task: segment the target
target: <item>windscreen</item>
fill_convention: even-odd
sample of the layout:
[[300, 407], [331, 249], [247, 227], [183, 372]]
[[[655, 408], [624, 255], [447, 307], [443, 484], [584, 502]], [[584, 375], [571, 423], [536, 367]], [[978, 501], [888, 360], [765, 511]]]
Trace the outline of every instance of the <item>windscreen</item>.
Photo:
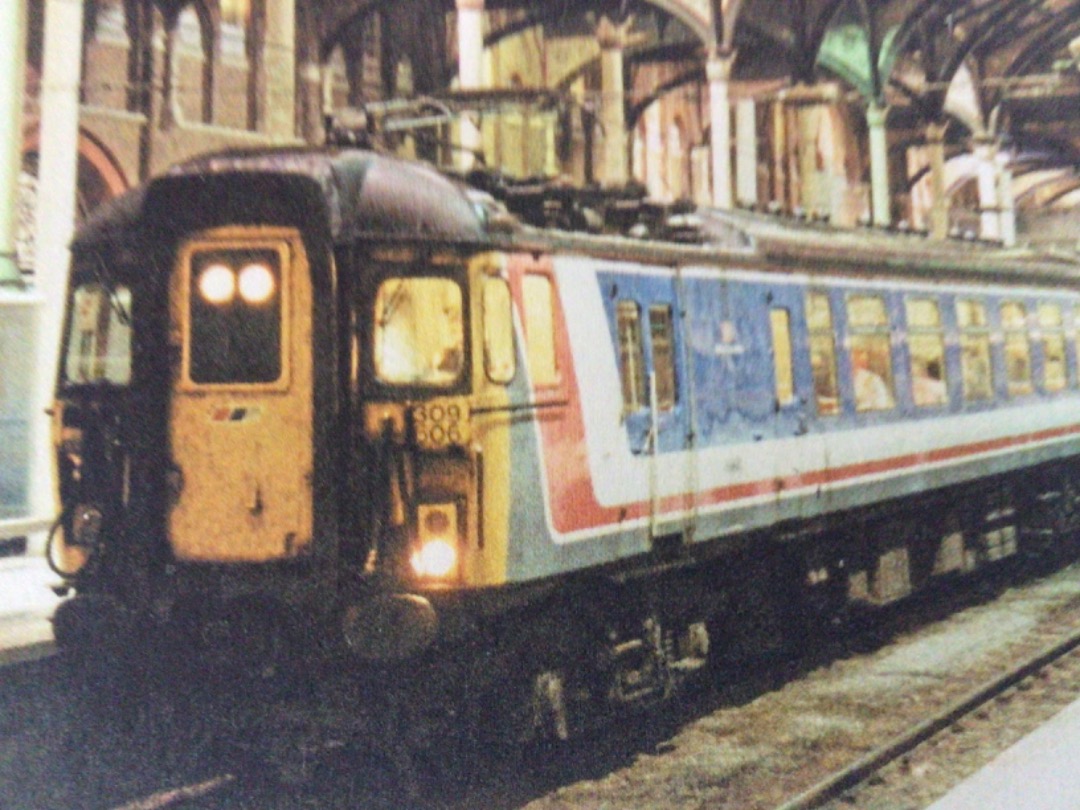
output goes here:
[[282, 375], [282, 319], [280, 263], [278, 253], [271, 249], [200, 251], [193, 254], [191, 263], [189, 376], [192, 382], [202, 384], [247, 384], [276, 382]]
[[463, 370], [464, 342], [461, 288], [454, 280], [441, 277], [391, 277], [384, 280], [379, 287], [374, 301], [374, 364], [376, 379], [385, 384], [448, 387], [458, 380]]

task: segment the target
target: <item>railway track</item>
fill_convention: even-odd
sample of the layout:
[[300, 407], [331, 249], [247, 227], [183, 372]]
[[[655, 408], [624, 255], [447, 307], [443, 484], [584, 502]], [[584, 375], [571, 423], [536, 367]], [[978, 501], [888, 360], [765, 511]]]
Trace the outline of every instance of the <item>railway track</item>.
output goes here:
[[[832, 774], [780, 806], [777, 810], [815, 810], [842, 802], [844, 806], [879, 806], [868, 798], [873, 794], [905, 792], [907, 784], [925, 774], [943, 755], [933, 744], [945, 735], [954, 736], [972, 732], [964, 723], [970, 719], [978, 725], [999, 727], [1002, 711], [1016, 712], [1021, 701], [1043, 711], [1025, 712], [1029, 722], [1050, 708], [1057, 708], [1057, 701], [1048, 700], [1047, 692], [1059, 682], [1067, 687], [1061, 691], [1061, 708], [1076, 697], [1076, 688], [1080, 674], [1080, 622], [1065, 637], [1058, 639], [929, 717], [897, 735], [878, 748]], [[1042, 690], [1035, 690], [1032, 681], [1041, 681]], [[1002, 748], [1002, 737], [998, 735], [996, 748]], [[995, 705], [1002, 702], [1012, 705], [1002, 709]], [[1024, 692], [1033, 693], [1033, 698], [1023, 699]], [[1010, 695], [1016, 695], [1021, 698], [1015, 701]]]
[[[540, 810], [604, 803], [653, 810], [702, 806], [702, 796], [715, 808], [784, 808], [892, 806], [867, 797], [882, 795], [905, 797], [897, 806], [924, 807], [998, 753], [992, 749], [970, 762], [954, 750], [973, 748], [971, 738], [991, 736], [1000, 751], [1076, 698], [1080, 674], [1080, 571], [1075, 565], [1041, 584], [1002, 585], [1002, 596], [973, 597], [942, 605], [931, 599], [924, 609], [910, 607], [883, 628], [886, 639], [851, 642], [868, 652], [823, 652], [818, 660], [759, 668], [761, 683], [738, 683], [655, 715], [621, 723], [557, 756], [544, 749], [523, 761], [498, 762], [495, 755], [434, 781], [436, 801], [414, 805], [467, 810], [475, 807]], [[113, 799], [88, 805], [96, 810], [152, 810], [256, 806], [270, 810], [289, 808], [401, 807], [401, 794], [370, 761], [341, 754], [341, 760], [308, 789], [291, 793], [244, 772], [242, 762], [205, 761], [184, 779], [150, 774], [98, 780]], [[886, 695], [862, 693], [869, 681], [882, 678], [882, 661], [889, 663], [884, 677], [897, 679], [893, 639], [934, 637], [960, 623], [960, 637], [971, 636], [972, 616], [1010, 642], [979, 648], [968, 667], [948, 665], [948, 676], [906, 672], [887, 689], [889, 695], [907, 697], [906, 707]], [[81, 806], [67, 801], [73, 793], [49, 793], [39, 786], [4, 807]], [[63, 729], [60, 694], [36, 699], [60, 741]], [[52, 663], [40, 662], [22, 691], [29, 695], [31, 681], [56, 681]], [[1009, 627], [1001, 618], [1030, 612], [1030, 626]], [[1018, 707], [1026, 723], [1004, 722], [998, 711]], [[853, 718], [868, 705], [876, 714], [855, 731]], [[23, 727], [31, 742], [41, 718], [25, 715]], [[929, 688], [940, 699], [911, 701], [911, 695]], [[382, 778], [381, 803], [371, 801], [370, 788]], [[119, 761], [138, 768], [144, 752]], [[797, 739], [798, 730], [811, 729], [811, 739]], [[42, 763], [61, 761], [42, 750]], [[796, 718], [792, 727], [782, 727], [785, 718]], [[843, 759], [854, 764], [836, 770]]]

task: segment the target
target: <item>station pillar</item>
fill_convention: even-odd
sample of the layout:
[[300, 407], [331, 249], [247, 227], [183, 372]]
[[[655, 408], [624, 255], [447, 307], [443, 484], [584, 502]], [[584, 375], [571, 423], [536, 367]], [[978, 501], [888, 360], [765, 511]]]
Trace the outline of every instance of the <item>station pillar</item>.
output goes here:
[[34, 517], [50, 517], [56, 508], [49, 418], [46, 412], [52, 405], [70, 255], [68, 247], [75, 229], [79, 122], [79, 89], [81, 84], [83, 13], [83, 0], [45, 0], [43, 64], [40, 97], [40, 150], [35, 237], [34, 284], [41, 298], [35, 333], [35, 379], [32, 393], [29, 431], [31, 440], [31, 507]]
[[25, 55], [24, 37], [27, 26], [24, 0], [10, 0], [0, 4], [0, 106], [0, 284], [19, 284], [21, 277], [16, 258], [16, 231], [18, 220], [18, 194], [22, 146], [22, 116], [24, 85]]
[[751, 208], [758, 204], [758, 190], [757, 163], [758, 155], [756, 105], [753, 98], [743, 98], [736, 103], [736, 199], [740, 206]]
[[660, 105], [658, 101], [654, 101], [645, 110], [643, 114], [645, 133], [641, 146], [643, 151], [642, 160], [645, 184], [650, 196], [660, 199], [665, 197], [667, 191], [664, 165], [663, 164], [664, 150], [662, 124]]
[[265, 36], [262, 44], [263, 56], [261, 60], [262, 74], [259, 83], [265, 113], [264, 126], [266, 134], [277, 140], [286, 141], [295, 139], [297, 128], [297, 113], [296, 102], [297, 82], [295, 58], [296, 42], [296, 15], [295, 0], [266, 0]]
[[988, 240], [999, 240], [1001, 236], [1000, 229], [1000, 210], [998, 196], [998, 181], [996, 161], [996, 145], [991, 138], [977, 138], [973, 151], [976, 161], [977, 184], [980, 215], [980, 238]]
[[1015, 198], [1013, 187], [1013, 175], [1010, 168], [1002, 166], [998, 177], [999, 183], [998, 196], [1000, 211], [1000, 237], [1003, 244], [1007, 247], [1011, 247], [1016, 244], [1017, 234]]
[[888, 108], [876, 102], [871, 102], [867, 108], [866, 115], [869, 133], [870, 173], [871, 177], [871, 211], [873, 224], [878, 227], [888, 227], [891, 223], [891, 199], [889, 183], [888, 149], [886, 123]]
[[[483, 84], [483, 28], [484, 0], [456, 0], [458, 52], [458, 86], [461, 91], [479, 90]], [[460, 117], [459, 136], [460, 147], [458, 165], [462, 171], [470, 171], [477, 163], [477, 156], [482, 153], [482, 136], [478, 118], [475, 112], [466, 112]]]
[[600, 120], [603, 133], [602, 156], [599, 162], [601, 185], [608, 187], [624, 187], [629, 180], [628, 161], [628, 144], [626, 124], [624, 75], [624, 47], [630, 22], [616, 22], [605, 16], [600, 18], [596, 31], [601, 53], [601, 91]]
[[733, 206], [731, 148], [731, 133], [730, 78], [735, 59], [735, 53], [711, 55], [706, 64], [706, 74], [709, 90], [711, 144], [712, 196], [713, 205], [718, 208], [730, 210]]
[[931, 202], [929, 216], [929, 234], [932, 239], [943, 240], [947, 239], [949, 228], [949, 201], [946, 190], [945, 165], [945, 147], [944, 149], [946, 123], [932, 123], [927, 126], [926, 138], [929, 162], [929, 170]]

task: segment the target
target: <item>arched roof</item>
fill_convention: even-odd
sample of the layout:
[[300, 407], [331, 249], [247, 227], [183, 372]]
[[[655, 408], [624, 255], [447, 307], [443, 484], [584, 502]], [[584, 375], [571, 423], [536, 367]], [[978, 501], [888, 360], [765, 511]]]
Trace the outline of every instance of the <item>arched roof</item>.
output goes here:
[[[488, 45], [538, 25], [557, 30], [576, 23], [582, 32], [603, 15], [632, 22], [636, 43], [624, 53], [627, 70], [668, 53], [685, 77], [701, 75], [688, 67], [718, 53], [733, 59], [734, 80], [782, 79], [794, 84], [837, 79], [858, 97], [890, 107], [890, 119], [915, 132], [953, 120], [948, 137], [988, 136], [1021, 149], [1051, 132], [1058, 146], [1059, 163], [1080, 162], [1080, 116], [1075, 112], [1080, 94], [1080, 0], [541, 0], [485, 0], [485, 9], [514, 12], [497, 17], [502, 27], [485, 31]], [[400, 0], [309, 0], [325, 55], [357, 19]], [[434, 19], [446, 20], [456, 0], [411, 0], [431, 5]], [[441, 75], [448, 78], [457, 72], [448, 64]]]

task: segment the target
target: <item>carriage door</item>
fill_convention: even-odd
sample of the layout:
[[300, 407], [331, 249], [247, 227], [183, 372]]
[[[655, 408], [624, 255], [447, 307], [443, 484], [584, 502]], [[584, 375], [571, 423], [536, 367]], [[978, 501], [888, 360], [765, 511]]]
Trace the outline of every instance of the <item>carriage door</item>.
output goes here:
[[294, 556], [310, 543], [312, 531], [312, 415], [311, 284], [302, 244], [296, 231], [223, 229], [200, 234], [182, 246], [170, 296], [171, 342], [177, 352], [172, 389], [169, 436], [172, 462], [169, 478], [171, 502], [168, 524], [173, 553], [180, 560], [216, 562], [262, 562]]
[[[796, 363], [794, 358], [810, 356], [809, 346], [797, 344], [797, 340], [805, 341], [807, 332], [805, 295], [802, 288], [788, 284], [770, 284], [759, 290], [767, 323], [767, 334], [762, 335], [763, 344], [771, 361], [767, 376], [762, 382], [771, 400], [774, 437], [781, 439], [801, 436], [807, 433], [813, 410], [814, 381], [808, 369]], [[811, 370], [819, 376], [831, 373], [823, 362]]]
[[660, 274], [621, 278], [618, 299], [615, 303], [625, 418], [632, 452], [647, 461], [650, 537], [655, 544], [681, 543], [689, 539], [694, 523], [694, 466], [692, 430], [692, 404], [682, 336], [681, 280], [666, 267]]

